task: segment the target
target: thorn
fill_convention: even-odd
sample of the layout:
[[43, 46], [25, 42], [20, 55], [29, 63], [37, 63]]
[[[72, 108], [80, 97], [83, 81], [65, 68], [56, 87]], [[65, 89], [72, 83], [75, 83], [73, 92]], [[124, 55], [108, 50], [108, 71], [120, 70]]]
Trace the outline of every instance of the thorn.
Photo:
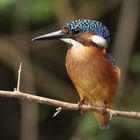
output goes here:
[[56, 107], [56, 111], [53, 116], [54, 117], [55, 117], [62, 111], [62, 107], [58, 107], [57, 109]]
[[20, 87], [21, 75], [22, 63], [21, 61], [20, 64], [18, 72], [18, 76], [17, 85], [16, 91], [20, 91]]

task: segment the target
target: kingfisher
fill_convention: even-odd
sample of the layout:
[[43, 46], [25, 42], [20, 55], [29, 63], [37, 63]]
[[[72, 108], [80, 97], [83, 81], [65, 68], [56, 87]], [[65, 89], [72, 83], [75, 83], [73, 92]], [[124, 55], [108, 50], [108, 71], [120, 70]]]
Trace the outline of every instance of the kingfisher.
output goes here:
[[[118, 86], [120, 81], [120, 68], [116, 65], [113, 57], [108, 51], [109, 44], [110, 40], [110, 35], [109, 31], [106, 26], [105, 26], [100, 22], [95, 20], [85, 19], [79, 19], [77, 20], [73, 20], [65, 24], [60, 30], [50, 33], [36, 37], [32, 41], [39, 40], [47, 40], [60, 39], [65, 42], [70, 44], [70, 47], [67, 52], [66, 57], [66, 66], [67, 72], [78, 93], [80, 97], [80, 101], [79, 104], [81, 105], [83, 104], [92, 105], [96, 107], [107, 108], [112, 108], [113, 100]], [[100, 128], [106, 129], [109, 128], [109, 121], [110, 115], [106, 113], [100, 112], [92, 112], [94, 113]]]

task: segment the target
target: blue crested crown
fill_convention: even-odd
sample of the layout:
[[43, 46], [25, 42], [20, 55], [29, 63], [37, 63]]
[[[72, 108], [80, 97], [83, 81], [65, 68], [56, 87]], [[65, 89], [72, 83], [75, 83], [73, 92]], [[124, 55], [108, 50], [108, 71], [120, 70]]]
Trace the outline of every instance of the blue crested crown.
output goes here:
[[77, 30], [77, 29], [81, 31], [93, 31], [98, 35], [102, 37], [108, 41], [109, 43], [110, 39], [110, 34], [106, 26], [105, 26], [100, 22], [94, 20], [84, 19], [78, 19], [80, 20], [76, 20], [70, 21], [71, 22], [65, 24], [64, 27], [65, 28], [67, 28], [71, 30]]

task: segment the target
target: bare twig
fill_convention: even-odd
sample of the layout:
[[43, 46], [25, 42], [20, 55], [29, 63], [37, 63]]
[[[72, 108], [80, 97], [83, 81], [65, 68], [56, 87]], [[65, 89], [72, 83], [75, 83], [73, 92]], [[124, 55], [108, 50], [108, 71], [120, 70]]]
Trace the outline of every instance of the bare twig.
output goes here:
[[[0, 90], [0, 96], [3, 97], [17, 98], [19, 99], [26, 100], [42, 104], [54, 106], [59, 107], [61, 107], [61, 109], [69, 110], [73, 110], [78, 111], [79, 109], [78, 105], [77, 104], [65, 102], [57, 100], [47, 98], [34, 95], [32, 95], [18, 91], [6, 91]], [[107, 113], [109, 113], [111, 115], [111, 119], [113, 117], [121, 117], [135, 119], [140, 119], [140, 112], [136, 112], [130, 111], [131, 112], [125, 111], [121, 111], [109, 109], [106, 109]], [[91, 111], [91, 110], [95, 112], [102, 112], [102, 108], [86, 105], [82, 105], [82, 110], [85, 111]]]
[[17, 86], [16, 90], [19, 91], [20, 91], [20, 87], [21, 75], [22, 63], [21, 61], [20, 64], [19, 68], [18, 73]]

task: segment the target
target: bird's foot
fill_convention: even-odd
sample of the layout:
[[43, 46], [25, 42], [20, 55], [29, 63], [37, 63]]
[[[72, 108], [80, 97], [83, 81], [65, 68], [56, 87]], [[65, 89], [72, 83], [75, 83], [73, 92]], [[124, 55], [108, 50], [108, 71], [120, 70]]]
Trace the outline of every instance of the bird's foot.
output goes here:
[[106, 110], [107, 108], [107, 103], [105, 101], [104, 104], [102, 108], [102, 112], [101, 110], [102, 115], [104, 115], [108, 112]]
[[92, 102], [89, 102], [88, 105], [92, 107], [95, 107]]
[[81, 116], [83, 113], [82, 106], [84, 103], [84, 99], [83, 99], [78, 102], [78, 106]]

